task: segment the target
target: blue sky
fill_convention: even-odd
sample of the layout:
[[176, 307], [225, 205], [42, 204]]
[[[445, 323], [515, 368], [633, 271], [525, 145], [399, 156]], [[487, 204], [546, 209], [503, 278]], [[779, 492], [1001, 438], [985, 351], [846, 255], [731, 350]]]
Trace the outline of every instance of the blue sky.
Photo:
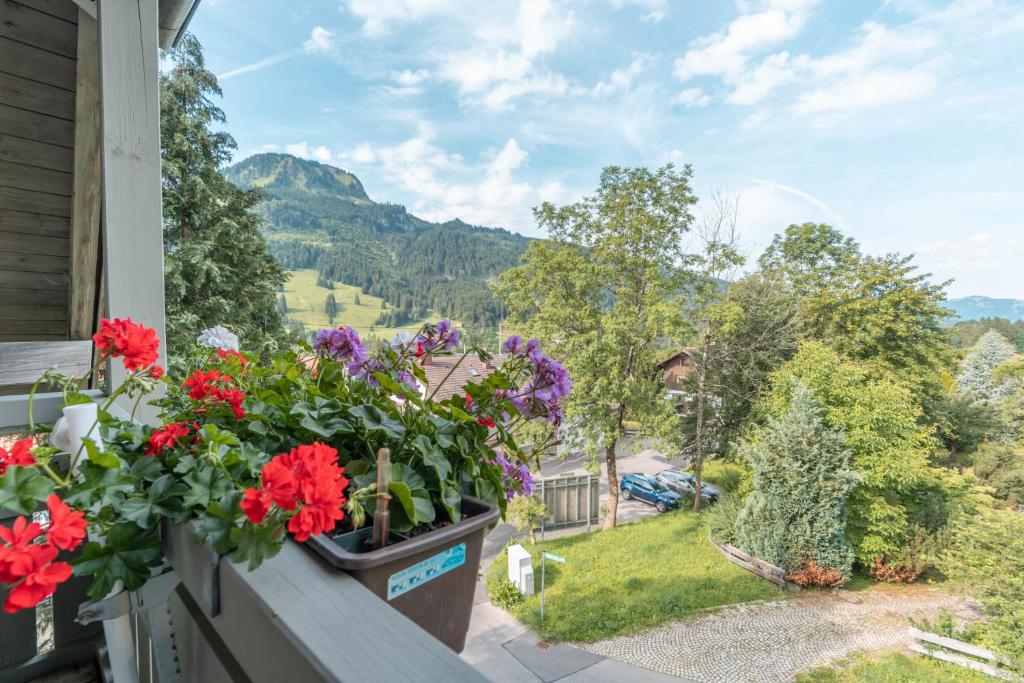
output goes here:
[[224, 89], [223, 109], [239, 146], [238, 158], [260, 151], [288, 151], [356, 172], [373, 199], [403, 203], [415, 214], [438, 221], [455, 217], [537, 235], [530, 209], [542, 201], [570, 202], [593, 190], [603, 165], [693, 164], [698, 196], [719, 188], [739, 197], [742, 237], [752, 257], [790, 222], [831, 222], [859, 240], [866, 251], [911, 253], [938, 279], [954, 278], [950, 294], [1024, 297], [1024, 1], [849, 0], [845, 2], [813, 0], [350, 0], [283, 2], [271, 0], [204, 0], [191, 25]]

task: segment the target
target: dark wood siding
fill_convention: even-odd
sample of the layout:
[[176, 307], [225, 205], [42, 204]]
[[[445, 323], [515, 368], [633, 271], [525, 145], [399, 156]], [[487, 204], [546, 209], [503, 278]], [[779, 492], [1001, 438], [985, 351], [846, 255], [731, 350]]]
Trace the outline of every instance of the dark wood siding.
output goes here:
[[70, 222], [72, 212], [76, 61], [77, 57], [78, 11], [72, 0], [0, 0], [0, 342], [58, 340], [68, 339], [69, 258]]

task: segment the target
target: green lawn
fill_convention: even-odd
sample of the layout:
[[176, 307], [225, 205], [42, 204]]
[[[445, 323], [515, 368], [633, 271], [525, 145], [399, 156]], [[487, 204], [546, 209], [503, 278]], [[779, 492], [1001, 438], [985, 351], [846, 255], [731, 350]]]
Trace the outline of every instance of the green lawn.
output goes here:
[[[704, 462], [702, 469], [702, 481], [719, 486], [725, 491], [733, 491], [739, 484], [743, 474], [743, 468], [738, 465], [720, 460], [712, 459]], [[692, 472], [692, 467], [688, 471]]]
[[[288, 271], [289, 277], [285, 284], [284, 291], [288, 307], [288, 318], [303, 322], [308, 332], [328, 327], [329, 323], [325, 310], [326, 297], [332, 291], [341, 310], [334, 324], [355, 327], [361, 336], [365, 338], [373, 334], [381, 339], [390, 340], [398, 331], [415, 332], [421, 327], [422, 321], [414, 322], [400, 328], [375, 327], [374, 322], [380, 314], [383, 302], [381, 298], [362, 293], [358, 287], [336, 283], [333, 291], [317, 286], [318, 273], [314, 268]], [[355, 294], [359, 295], [360, 305], [354, 304]]]
[[879, 659], [855, 658], [836, 667], [825, 667], [808, 672], [797, 677], [797, 683], [974, 683], [989, 682], [998, 680], [965, 668], [949, 664], [924, 656], [891, 653]]
[[[547, 562], [547, 585], [544, 624], [539, 621], [539, 595], [532, 596], [511, 608], [513, 614], [549, 641], [594, 641], [622, 634], [637, 632], [711, 608], [733, 603], [777, 598], [783, 595], [775, 586], [726, 561], [707, 541], [699, 531], [698, 516], [690, 511], [677, 511], [621, 526], [610, 532], [583, 533], [548, 541], [529, 549], [533, 555], [537, 591], [540, 587], [540, 551], [545, 550], [566, 557], [566, 565]], [[507, 580], [507, 563], [504, 553], [497, 558], [488, 577], [490, 582]]]

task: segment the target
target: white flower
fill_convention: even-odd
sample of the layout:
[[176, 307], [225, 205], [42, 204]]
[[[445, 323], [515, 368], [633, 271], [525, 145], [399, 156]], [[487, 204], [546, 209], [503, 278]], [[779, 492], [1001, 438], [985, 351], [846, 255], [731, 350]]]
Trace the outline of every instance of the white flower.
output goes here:
[[415, 338], [415, 335], [408, 332], [397, 332], [389, 344], [394, 349], [399, 350], [410, 346]]
[[217, 325], [213, 327], [203, 330], [198, 337], [196, 342], [201, 346], [217, 349], [239, 351], [239, 337], [222, 325]]

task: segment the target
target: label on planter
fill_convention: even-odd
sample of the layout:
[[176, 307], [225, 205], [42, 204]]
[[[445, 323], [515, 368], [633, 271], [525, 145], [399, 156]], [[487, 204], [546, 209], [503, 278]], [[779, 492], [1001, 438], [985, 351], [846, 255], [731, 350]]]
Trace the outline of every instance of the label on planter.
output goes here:
[[431, 580], [463, 565], [466, 560], [466, 543], [461, 543], [434, 556], [413, 565], [391, 575], [388, 580], [388, 597], [389, 601]]

